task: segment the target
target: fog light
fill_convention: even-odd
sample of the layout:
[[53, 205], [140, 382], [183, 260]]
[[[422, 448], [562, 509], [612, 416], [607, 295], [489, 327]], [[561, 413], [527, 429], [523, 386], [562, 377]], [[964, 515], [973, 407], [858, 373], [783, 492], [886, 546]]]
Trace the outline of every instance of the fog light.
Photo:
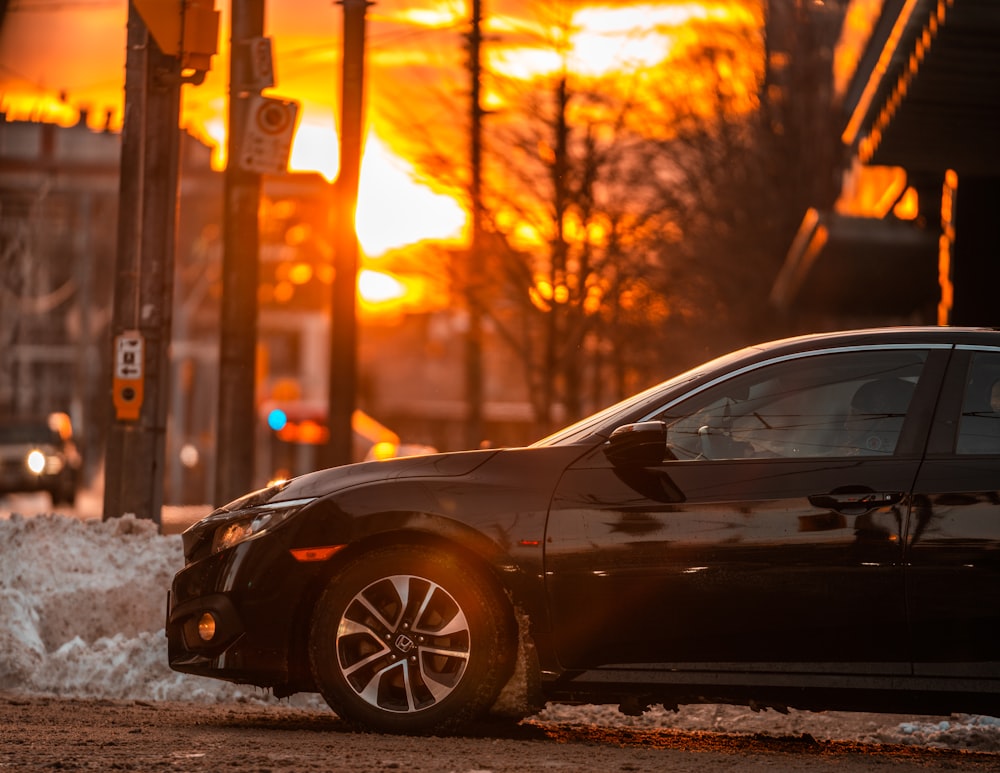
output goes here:
[[212, 640], [216, 633], [216, 620], [212, 614], [205, 612], [198, 621], [198, 632], [199, 636], [203, 641], [208, 642]]

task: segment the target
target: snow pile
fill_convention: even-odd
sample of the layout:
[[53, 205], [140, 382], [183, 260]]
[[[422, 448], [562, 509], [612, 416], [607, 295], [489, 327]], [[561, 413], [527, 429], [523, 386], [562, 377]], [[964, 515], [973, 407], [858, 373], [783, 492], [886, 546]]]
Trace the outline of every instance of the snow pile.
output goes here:
[[153, 523], [129, 517], [102, 522], [52, 514], [28, 518], [15, 514], [0, 521], [0, 689], [20, 692], [117, 699], [188, 700], [239, 699], [254, 689], [171, 672], [167, 664], [166, 640], [163, 632], [167, 590], [174, 573], [184, 565], [180, 536], [161, 536]]
[[[171, 672], [167, 664], [167, 647], [163, 629], [167, 592], [173, 575], [184, 565], [180, 535], [160, 535], [155, 524], [129, 517], [104, 521], [60, 515], [0, 516], [0, 690], [25, 694], [108, 699], [219, 702], [250, 700], [277, 701], [257, 688]], [[788, 715], [727, 706], [683, 706], [678, 713], [656, 708], [638, 717], [622, 716], [614, 706], [578, 706], [550, 705], [532, 721], [626, 726], [774, 735], [809, 735], [818, 739], [870, 741], [1000, 752], [1000, 718], [960, 715], [944, 718], [905, 718], [889, 715], [837, 712], [816, 713], [791, 711]], [[321, 708], [318, 696], [295, 696], [294, 705]]]
[[856, 712], [813, 712], [792, 710], [785, 714], [769, 711], [756, 712], [744, 707], [721, 705], [682, 705], [677, 713], [655, 706], [637, 718], [621, 715], [615, 706], [595, 706], [581, 707], [550, 704], [532, 721], [633, 727], [639, 729], [671, 728], [677, 730], [794, 737], [810, 737], [819, 740], [893, 744], [986, 752], [1000, 752], [1000, 718], [956, 714], [948, 718], [916, 717]]
[[949, 719], [934, 721], [921, 720], [902, 722], [895, 730], [896, 734], [892, 741], [945, 748], [962, 748], [983, 751], [1000, 751], [1000, 718], [980, 716], [957, 715]]

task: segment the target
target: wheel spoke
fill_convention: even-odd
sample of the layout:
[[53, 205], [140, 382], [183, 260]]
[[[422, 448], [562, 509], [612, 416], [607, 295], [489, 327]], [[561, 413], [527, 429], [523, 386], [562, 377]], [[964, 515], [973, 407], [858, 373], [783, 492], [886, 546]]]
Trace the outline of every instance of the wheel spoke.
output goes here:
[[450, 647], [432, 646], [434, 647], [425, 646], [420, 648], [421, 654], [466, 661], [469, 659], [469, 651], [468, 647]]
[[412, 578], [408, 576], [399, 576], [398, 575], [390, 578], [392, 584], [400, 601], [400, 610], [396, 620], [392, 627], [396, 627], [402, 618], [404, 617], [409, 606], [409, 598]]
[[392, 671], [402, 669], [402, 674], [407, 705], [406, 711], [414, 711], [414, 704], [407, 665], [406, 661], [397, 661], [376, 671], [362, 689], [357, 691], [360, 697], [372, 705], [381, 707], [380, 688], [384, 679], [392, 678]]
[[338, 640], [346, 636], [367, 634], [377, 641], [379, 641], [378, 632], [368, 625], [360, 621], [354, 620], [345, 616], [342, 618], [338, 627], [337, 636]]
[[[418, 613], [414, 621], [413, 628], [414, 632], [438, 636], [449, 636], [453, 634], [467, 631], [469, 627], [465, 614], [460, 607], [454, 604], [449, 594], [437, 584], [431, 584], [422, 602]], [[440, 615], [444, 615], [446, 610], [450, 607], [453, 615], [444, 623], [439, 623], [433, 627], [422, 625], [430, 608], [431, 603], [435, 600], [438, 593], [447, 597], [451, 604], [443, 607], [439, 604], [435, 611]]]
[[[355, 600], [360, 604], [380, 622], [385, 628], [388, 631], [394, 630], [396, 626], [395, 622], [387, 619], [380, 608], [377, 608], [363, 593], [356, 596]], [[399, 614], [402, 615], [402, 609]]]
[[429, 633], [435, 636], [450, 636], [456, 633], [462, 633], [468, 631], [469, 626], [465, 615], [459, 607], [446, 625], [430, 630], [421, 630], [420, 633]]
[[421, 666], [421, 674], [424, 681], [425, 685], [434, 698], [435, 702], [438, 702], [452, 692], [454, 685], [442, 683], [429, 676]]
[[407, 711], [411, 712], [417, 710], [417, 703], [415, 697], [411, 671], [408, 662], [404, 661], [401, 663], [403, 671], [404, 688], [407, 704]]
[[[468, 651], [463, 652], [441, 648], [422, 648], [419, 660], [419, 668], [422, 681], [437, 703], [453, 691], [457, 685], [458, 678], [463, 673], [468, 661]], [[446, 658], [449, 663], [453, 665], [455, 661], [460, 661], [460, 665], [447, 671], [435, 671], [428, 668], [432, 658]]]
[[438, 588], [437, 584], [429, 583], [420, 604], [417, 612], [414, 616], [414, 631], [420, 620], [422, 620]]
[[[373, 662], [385, 657], [388, 651], [386, 647], [382, 646], [380, 650], [350, 664], [343, 664], [342, 671], [346, 678]], [[382, 671], [387, 670], [382, 668]]]

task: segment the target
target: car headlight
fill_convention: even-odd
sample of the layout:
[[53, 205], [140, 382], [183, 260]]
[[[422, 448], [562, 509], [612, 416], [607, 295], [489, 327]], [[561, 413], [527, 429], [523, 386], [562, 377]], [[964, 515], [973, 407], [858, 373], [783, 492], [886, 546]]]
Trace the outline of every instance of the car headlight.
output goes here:
[[32, 474], [37, 475], [58, 475], [62, 470], [64, 466], [64, 459], [59, 455], [50, 450], [37, 448], [30, 451], [25, 458], [25, 465]]
[[36, 449], [29, 452], [26, 458], [25, 463], [28, 469], [35, 475], [39, 475], [45, 470], [46, 464], [46, 457], [42, 452]]
[[246, 511], [233, 513], [231, 518], [218, 525], [213, 535], [211, 553], [214, 554], [246, 540], [262, 535], [284, 521], [316, 498], [311, 497], [300, 499], [268, 503]]

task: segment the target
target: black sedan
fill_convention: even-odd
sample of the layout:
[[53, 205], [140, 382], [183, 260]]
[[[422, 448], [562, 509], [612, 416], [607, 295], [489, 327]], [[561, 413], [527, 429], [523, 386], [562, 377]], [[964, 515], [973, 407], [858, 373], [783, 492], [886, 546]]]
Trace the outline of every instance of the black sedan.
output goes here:
[[550, 701], [620, 704], [621, 711], [637, 714], [652, 704], [729, 703], [763, 707], [1000, 715], [1000, 386], [1000, 332], [980, 329], [896, 328], [807, 336], [746, 348], [672, 379], [525, 448], [450, 453], [359, 464], [311, 473], [248, 495], [218, 509], [183, 534], [186, 564], [172, 583], [167, 624], [170, 665], [176, 670], [270, 688], [278, 696], [317, 690], [340, 717], [360, 727], [413, 734], [454, 730], [490, 712], [524, 716]]

